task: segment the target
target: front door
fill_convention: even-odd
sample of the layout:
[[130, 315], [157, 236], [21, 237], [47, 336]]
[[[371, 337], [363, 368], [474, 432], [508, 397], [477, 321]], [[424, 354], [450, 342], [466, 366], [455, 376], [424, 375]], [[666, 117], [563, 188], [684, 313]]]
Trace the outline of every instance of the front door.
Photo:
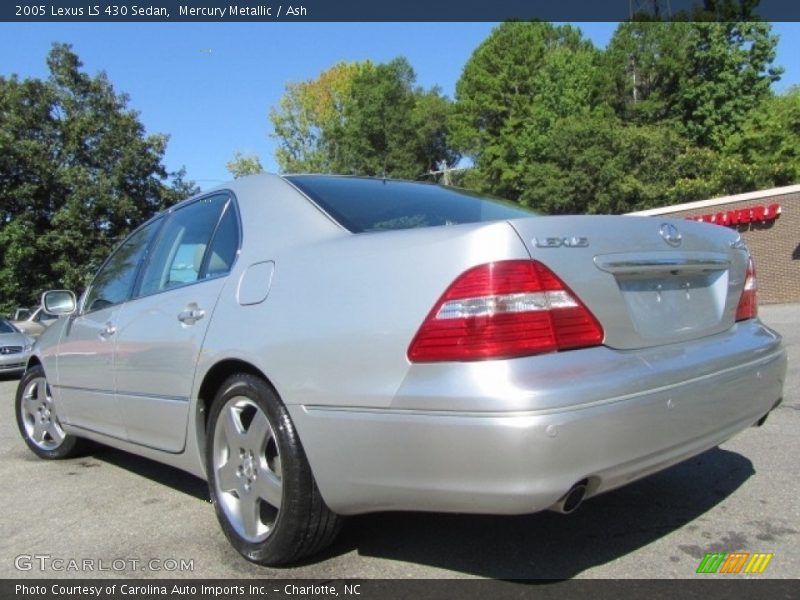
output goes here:
[[60, 418], [66, 423], [89, 430], [124, 439], [125, 433], [121, 412], [115, 395], [114, 354], [120, 319], [135, 283], [139, 266], [144, 258], [149, 245], [160, 226], [160, 220], [156, 220], [135, 231], [109, 258], [100, 270], [84, 296], [77, 316], [70, 317], [62, 334], [58, 349], [55, 385]]

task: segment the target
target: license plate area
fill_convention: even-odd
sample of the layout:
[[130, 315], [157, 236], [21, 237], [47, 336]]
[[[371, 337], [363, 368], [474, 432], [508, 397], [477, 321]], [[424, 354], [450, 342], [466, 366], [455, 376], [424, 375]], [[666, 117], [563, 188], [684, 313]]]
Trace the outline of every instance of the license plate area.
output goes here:
[[637, 333], [644, 338], [652, 339], [681, 337], [691, 334], [700, 334], [705, 330], [713, 330], [721, 321], [725, 307], [728, 287], [728, 270], [711, 272], [691, 273], [679, 273], [660, 272], [656, 274], [634, 273], [616, 275], [617, 282]]

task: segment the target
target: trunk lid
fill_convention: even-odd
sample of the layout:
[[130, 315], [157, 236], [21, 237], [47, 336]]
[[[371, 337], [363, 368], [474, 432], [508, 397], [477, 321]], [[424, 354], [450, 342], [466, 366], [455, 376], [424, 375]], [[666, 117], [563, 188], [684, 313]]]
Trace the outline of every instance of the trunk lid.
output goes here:
[[633, 349], [685, 341], [719, 333], [734, 325], [737, 305], [744, 285], [748, 254], [736, 232], [720, 226], [684, 220], [628, 216], [556, 216], [510, 220], [532, 257], [548, 266], [571, 288], [601, 323], [605, 332], [604, 345], [619, 349]]

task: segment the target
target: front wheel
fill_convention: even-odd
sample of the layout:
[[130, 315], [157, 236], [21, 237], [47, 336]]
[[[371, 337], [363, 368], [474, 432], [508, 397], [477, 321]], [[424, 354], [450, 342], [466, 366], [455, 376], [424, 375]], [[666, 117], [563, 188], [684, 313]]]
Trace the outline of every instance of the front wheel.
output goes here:
[[288, 413], [275, 392], [264, 380], [249, 374], [239, 374], [231, 377], [220, 387], [209, 414], [206, 465], [211, 499], [222, 528], [232, 545], [248, 560], [267, 565], [276, 565], [294, 561], [319, 551], [332, 542], [341, 526], [341, 518], [330, 510], [324, 502], [316, 485], [303, 449]]
[[62, 459], [74, 457], [86, 451], [89, 442], [64, 432], [59, 420], [45, 373], [41, 365], [37, 365], [26, 371], [18, 386], [15, 403], [18, 428], [28, 447], [39, 457], [45, 459]]

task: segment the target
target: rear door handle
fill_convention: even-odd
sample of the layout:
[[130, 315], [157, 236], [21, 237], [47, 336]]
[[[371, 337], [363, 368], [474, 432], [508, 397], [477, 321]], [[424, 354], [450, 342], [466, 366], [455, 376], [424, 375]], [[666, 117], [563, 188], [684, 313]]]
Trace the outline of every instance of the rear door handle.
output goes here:
[[187, 325], [193, 325], [205, 316], [205, 311], [195, 303], [190, 303], [183, 311], [178, 314], [178, 320]]
[[110, 321], [105, 324], [105, 328], [100, 331], [98, 335], [101, 340], [106, 340], [113, 336], [117, 331], [115, 326]]

